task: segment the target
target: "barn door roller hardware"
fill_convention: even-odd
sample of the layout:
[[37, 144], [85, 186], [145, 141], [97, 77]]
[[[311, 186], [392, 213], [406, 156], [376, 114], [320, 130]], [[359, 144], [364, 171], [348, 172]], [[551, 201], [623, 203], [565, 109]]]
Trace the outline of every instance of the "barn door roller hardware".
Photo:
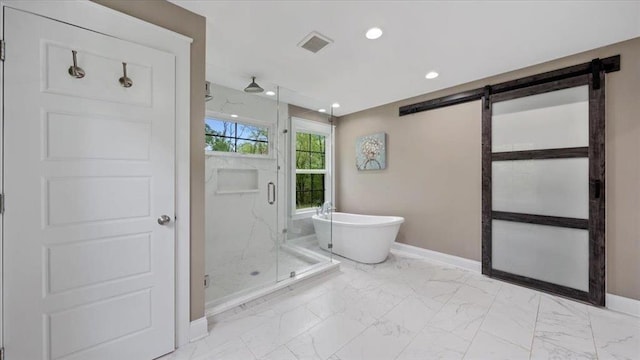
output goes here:
[[600, 74], [603, 69], [603, 65], [601, 60], [598, 58], [591, 60], [592, 85], [593, 89], [593, 90], [597, 90], [601, 88]]
[[489, 95], [493, 95], [505, 92], [528, 87], [575, 77], [590, 74], [593, 76], [593, 89], [597, 91], [601, 86], [600, 74], [605, 73], [620, 71], [620, 55], [613, 56], [601, 59], [597, 58], [589, 62], [563, 68], [505, 82], [465, 91], [450, 95], [421, 102], [407, 105], [399, 107], [399, 116], [403, 116], [453, 105], [484, 99], [483, 107], [488, 108], [486, 102], [489, 97], [486, 93], [487, 87], [489, 87]]

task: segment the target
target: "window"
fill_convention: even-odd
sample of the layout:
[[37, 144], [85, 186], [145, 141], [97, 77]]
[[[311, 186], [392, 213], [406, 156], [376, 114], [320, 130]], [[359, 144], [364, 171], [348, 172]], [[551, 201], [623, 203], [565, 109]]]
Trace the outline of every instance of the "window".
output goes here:
[[293, 131], [292, 135], [296, 141], [292, 147], [294, 162], [293, 197], [295, 201], [294, 205], [295, 213], [304, 213], [315, 207], [319, 206], [326, 201], [331, 201], [331, 171], [332, 167], [331, 160], [331, 125], [301, 119], [293, 118], [292, 123]]
[[[325, 198], [325, 154], [326, 136], [302, 132], [296, 132], [296, 209], [307, 208], [313, 207], [323, 203]], [[314, 173], [319, 169], [323, 173]]]
[[264, 126], [249, 124], [210, 117], [205, 118], [205, 151], [228, 152], [243, 154], [269, 155], [269, 128]]

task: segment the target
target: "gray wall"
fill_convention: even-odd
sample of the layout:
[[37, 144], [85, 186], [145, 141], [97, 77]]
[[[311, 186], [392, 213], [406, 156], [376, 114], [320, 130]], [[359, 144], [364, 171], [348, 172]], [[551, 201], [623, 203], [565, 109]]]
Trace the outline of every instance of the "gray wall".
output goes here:
[[[339, 119], [336, 135], [337, 153], [337, 204], [342, 211], [361, 213], [399, 215], [407, 217], [398, 238], [400, 242], [479, 261], [481, 252], [481, 111], [479, 101], [398, 118], [398, 106], [405, 105], [458, 92], [589, 61], [594, 58], [603, 58], [621, 53], [622, 71], [606, 75], [606, 149], [607, 285], [609, 293], [636, 299], [640, 297], [640, 178], [640, 37], [631, 40], [463, 85], [355, 113]], [[381, 131], [388, 132], [388, 169], [377, 172], [358, 172], [354, 166], [355, 137]]]
[[[481, 195], [481, 146], [479, 113], [481, 112], [480, 101], [449, 108], [419, 113], [408, 117], [397, 118], [398, 109], [396, 105], [381, 107], [340, 118], [337, 132], [338, 206], [342, 211], [380, 215], [394, 215], [406, 217], [397, 241], [480, 261]], [[355, 137], [382, 131], [387, 132], [387, 169], [378, 171], [358, 171], [355, 166]]]

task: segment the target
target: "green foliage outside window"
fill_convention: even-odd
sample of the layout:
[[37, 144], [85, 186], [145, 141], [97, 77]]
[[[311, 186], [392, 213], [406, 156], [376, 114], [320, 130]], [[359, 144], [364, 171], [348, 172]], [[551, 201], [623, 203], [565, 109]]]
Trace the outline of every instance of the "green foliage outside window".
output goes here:
[[298, 132], [296, 135], [296, 169], [325, 169], [325, 136]]
[[299, 209], [315, 207], [319, 206], [324, 202], [325, 194], [324, 174], [296, 174], [296, 208]]
[[309, 208], [321, 205], [325, 199], [325, 173], [316, 174], [304, 173], [304, 170], [325, 170], [325, 136], [307, 133], [299, 132], [296, 135], [296, 169], [300, 171], [296, 175], [296, 208], [299, 209]]
[[268, 141], [268, 128], [209, 118], [205, 119], [205, 150], [223, 152], [234, 152], [244, 154], [251, 154], [268, 155], [269, 150]]

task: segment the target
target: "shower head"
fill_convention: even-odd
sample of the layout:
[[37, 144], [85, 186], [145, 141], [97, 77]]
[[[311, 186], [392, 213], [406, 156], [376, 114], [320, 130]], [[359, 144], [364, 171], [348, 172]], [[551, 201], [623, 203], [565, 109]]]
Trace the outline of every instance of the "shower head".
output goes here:
[[245, 92], [250, 93], [261, 93], [265, 90], [263, 88], [258, 85], [255, 81], [255, 77], [252, 77], [252, 81], [244, 90]]

